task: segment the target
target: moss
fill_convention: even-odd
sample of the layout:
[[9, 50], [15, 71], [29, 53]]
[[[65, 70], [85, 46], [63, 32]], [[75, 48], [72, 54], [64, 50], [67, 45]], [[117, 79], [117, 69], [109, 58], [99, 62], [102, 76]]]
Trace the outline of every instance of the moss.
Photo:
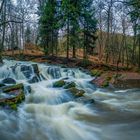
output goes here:
[[3, 92], [7, 92], [19, 89], [23, 89], [23, 84], [19, 84], [11, 86], [7, 86], [3, 88], [2, 87]]
[[76, 84], [73, 82], [69, 83], [63, 88], [67, 89], [71, 88], [76, 87]]
[[119, 78], [123, 75], [121, 74], [115, 74], [114, 73], [113, 78], [117, 79], [115, 78]]
[[74, 94], [73, 95], [73, 96], [78, 97], [80, 97], [84, 95], [85, 91], [83, 90], [78, 89], [74, 87], [69, 89], [70, 93]]
[[109, 81], [107, 81], [105, 80], [102, 85], [102, 87], [108, 87], [109, 85]]
[[62, 80], [55, 82], [53, 85], [53, 87], [62, 87], [67, 83], [63, 80]]
[[13, 104], [9, 106], [11, 107], [10, 108], [14, 110], [17, 110], [17, 104]]
[[9, 86], [1, 89], [7, 94], [14, 94], [14, 92], [16, 96], [14, 97], [9, 98], [7, 99], [3, 99], [0, 103], [1, 106], [8, 106], [12, 109], [17, 110], [17, 105], [22, 102], [25, 98], [25, 95], [23, 89], [23, 84], [17, 84], [19, 85]]
[[106, 78], [106, 81], [110, 81], [112, 78], [113, 77], [109, 76]]
[[96, 70], [91, 70], [91, 76], [97, 76], [98, 77], [102, 75], [100, 74], [104, 73], [100, 70], [98, 70], [94, 69]]

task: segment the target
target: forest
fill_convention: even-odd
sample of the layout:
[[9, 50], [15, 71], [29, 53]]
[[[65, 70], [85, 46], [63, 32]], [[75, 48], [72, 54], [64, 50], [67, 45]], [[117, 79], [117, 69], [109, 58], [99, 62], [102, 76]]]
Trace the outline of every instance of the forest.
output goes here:
[[97, 140], [139, 140], [140, 134], [140, 66], [140, 0], [0, 0], [0, 139], [5, 140]]
[[38, 0], [34, 1], [30, 0], [20, 0], [16, 2], [9, 0], [2, 0], [0, 10], [0, 20], [1, 18], [0, 27], [1, 32], [0, 35], [1, 57], [3, 51], [9, 50], [13, 51], [26, 49], [27, 44], [31, 44], [35, 45], [40, 48], [44, 51], [45, 55], [51, 55], [55, 56], [64, 55], [67, 59], [70, 57], [76, 58], [80, 53], [82, 59], [87, 59], [91, 56], [95, 56], [99, 60], [105, 63], [113, 63], [111, 64], [126, 66], [126, 67], [133, 66], [140, 67], [140, 31], [139, 27], [140, 9], [140, 5], [139, 0], [107, 0], [90, 0], [86, 1], [62, 0], [52, 0], [48, 1], [42, 0]]

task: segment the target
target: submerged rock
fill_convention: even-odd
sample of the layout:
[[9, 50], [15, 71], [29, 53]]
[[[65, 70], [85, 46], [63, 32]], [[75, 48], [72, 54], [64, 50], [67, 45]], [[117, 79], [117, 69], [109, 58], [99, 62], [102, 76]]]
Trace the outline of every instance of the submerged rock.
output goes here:
[[32, 89], [30, 85], [23, 86], [26, 88], [24, 88], [26, 92], [27, 93], [31, 93], [32, 91]]
[[36, 83], [40, 81], [41, 81], [36, 75], [34, 76], [29, 80], [27, 81], [32, 84], [32, 83]]
[[75, 100], [77, 102], [85, 104], [91, 104], [95, 103], [95, 100], [91, 98], [87, 97], [83, 96], [85, 97], [80, 97]]
[[67, 83], [63, 80], [58, 80], [60, 81], [56, 81], [53, 85], [53, 87], [59, 88], [57, 87], [62, 87]]
[[74, 87], [67, 90], [75, 97], [82, 97], [84, 95], [85, 91], [83, 90], [78, 89]]
[[40, 75], [39, 69], [37, 64], [33, 64], [29, 66], [23, 65], [21, 66], [21, 70], [24, 75], [28, 80], [28, 82], [32, 84], [33, 83], [40, 82], [38, 81], [46, 80], [46, 79], [41, 73]]
[[74, 82], [70, 82], [68, 83], [63, 87], [66, 89], [72, 88], [77, 86], [76, 85]]
[[14, 79], [10, 78], [6, 78], [1, 81], [3, 84], [16, 84], [16, 81]]

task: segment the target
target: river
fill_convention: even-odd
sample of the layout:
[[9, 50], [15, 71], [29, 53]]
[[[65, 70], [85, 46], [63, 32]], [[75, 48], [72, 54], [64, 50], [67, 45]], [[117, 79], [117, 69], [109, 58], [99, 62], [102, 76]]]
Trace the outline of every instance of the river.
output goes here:
[[[119, 89], [113, 90], [102, 89], [98, 88], [94, 85], [90, 84], [90, 81], [94, 78], [78, 69], [74, 68], [65, 68], [58, 66], [54, 65], [42, 64], [38, 64], [40, 72], [46, 79], [34, 84], [29, 84], [27, 80], [24, 76], [20, 69], [21, 65], [31, 65], [33, 62], [21, 62], [10, 60], [4, 60], [4, 65], [0, 69], [0, 79], [5, 79], [3, 78], [10, 77], [16, 79], [17, 83], [24, 83], [24, 85], [30, 85], [32, 89], [32, 93], [27, 93], [25, 101], [21, 104], [19, 106], [17, 111], [8, 110], [4, 109], [0, 109], [0, 140], [140, 140], [140, 89], [136, 89], [120, 90]], [[85, 97], [89, 99], [93, 99], [96, 101], [93, 103], [87, 101], [85, 103], [83, 98], [75, 99], [68, 93], [66, 89], [62, 88], [53, 88], [53, 83], [58, 80], [64, 78], [68, 81], [75, 81], [77, 88], [81, 89], [86, 90]], [[14, 66], [17, 65], [14, 72], [14, 74], [10, 66]]]

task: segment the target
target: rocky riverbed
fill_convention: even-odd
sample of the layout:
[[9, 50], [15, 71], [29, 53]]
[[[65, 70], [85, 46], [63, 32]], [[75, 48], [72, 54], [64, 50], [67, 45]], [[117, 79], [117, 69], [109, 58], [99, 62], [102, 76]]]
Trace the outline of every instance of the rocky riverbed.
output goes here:
[[[94, 79], [97, 79], [97, 76], [91, 75], [87, 72], [83, 72], [78, 68], [73, 68], [63, 67], [56, 65], [51, 65], [47, 63], [38, 63], [8, 60], [4, 60], [4, 64], [0, 69], [0, 99], [4, 100], [0, 110], [0, 138], [3, 140], [47, 140], [105, 140], [139, 140], [140, 134], [140, 94], [140, 89], [136, 88], [123, 90], [118, 88], [112, 89], [101, 88], [90, 82]], [[112, 80], [109, 77], [108, 80]], [[100, 77], [98, 73], [98, 78]]]

